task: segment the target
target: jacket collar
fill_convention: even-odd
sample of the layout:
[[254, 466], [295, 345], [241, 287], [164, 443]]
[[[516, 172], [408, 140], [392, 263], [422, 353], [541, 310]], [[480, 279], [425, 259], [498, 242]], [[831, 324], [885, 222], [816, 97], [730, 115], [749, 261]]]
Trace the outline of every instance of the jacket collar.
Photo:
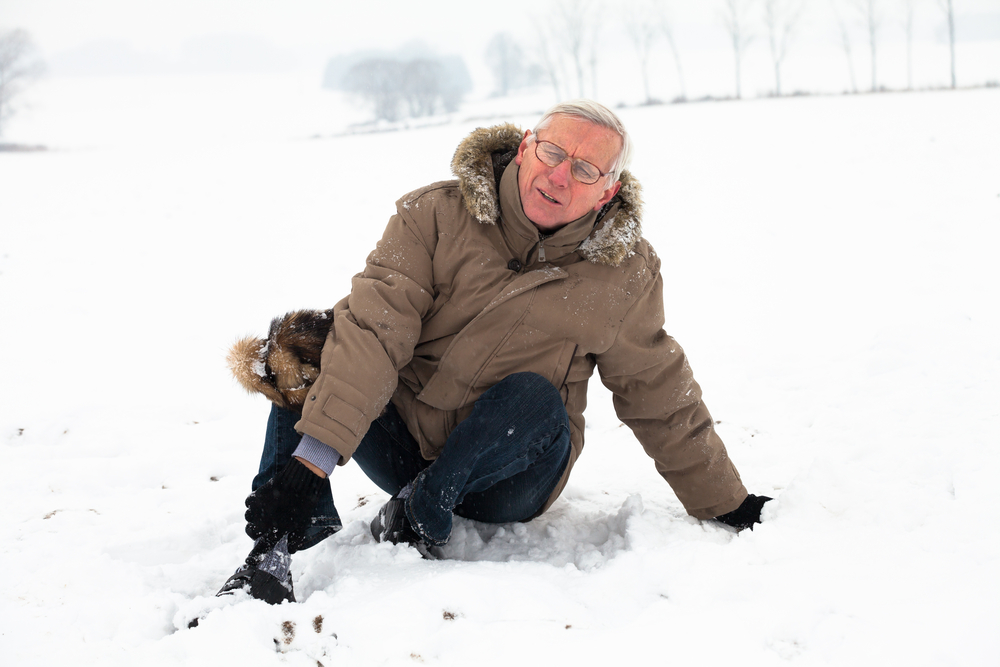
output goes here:
[[[523, 137], [523, 131], [509, 123], [486, 128], [478, 128], [459, 144], [451, 164], [453, 173], [459, 180], [460, 189], [468, 212], [482, 224], [495, 224], [500, 218], [499, 182], [505, 167], [509, 164]], [[617, 266], [628, 256], [641, 236], [641, 215], [642, 211], [641, 188], [637, 180], [627, 171], [623, 171], [620, 177], [622, 185], [617, 195], [599, 212], [593, 229], [577, 249], [586, 259], [597, 264]]]

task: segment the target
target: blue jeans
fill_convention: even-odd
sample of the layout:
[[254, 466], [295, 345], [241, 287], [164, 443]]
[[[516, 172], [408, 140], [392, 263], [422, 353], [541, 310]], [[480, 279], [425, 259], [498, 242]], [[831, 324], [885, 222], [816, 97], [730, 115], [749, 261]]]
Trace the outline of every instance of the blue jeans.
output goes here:
[[[530, 520], [538, 515], [564, 472], [570, 456], [569, 418], [557, 389], [545, 379], [533, 372], [512, 374], [484, 393], [474, 405], [472, 414], [451, 433], [438, 458], [430, 462], [422, 457], [418, 445], [392, 403], [370, 427], [352, 458], [372, 481], [384, 491], [394, 495], [412, 481], [414, 486], [406, 502], [406, 512], [412, 526], [430, 545], [446, 544], [451, 532], [453, 514], [485, 523], [504, 523]], [[272, 410], [261, 466], [254, 488], [274, 474], [274, 466], [265, 477], [265, 460], [288, 462], [300, 437], [293, 427], [299, 415], [274, 406]], [[316, 509], [305, 549], [341, 528], [340, 520], [331, 498], [325, 493]]]

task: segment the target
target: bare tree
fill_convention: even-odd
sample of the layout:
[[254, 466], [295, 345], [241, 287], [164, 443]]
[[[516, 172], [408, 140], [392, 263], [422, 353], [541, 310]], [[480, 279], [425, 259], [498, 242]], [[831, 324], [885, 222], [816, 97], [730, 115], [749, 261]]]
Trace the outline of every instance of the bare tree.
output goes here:
[[589, 61], [591, 68], [592, 78], [596, 78], [597, 46], [595, 35], [597, 27], [593, 19], [595, 14], [596, 6], [594, 0], [561, 0], [555, 4], [551, 21], [558, 41], [569, 58], [575, 70], [577, 82], [577, 92], [580, 97], [585, 96], [585, 62]]
[[907, 90], [913, 90], [913, 40], [915, 9], [918, 0], [903, 0], [903, 27], [906, 35], [907, 51]]
[[877, 78], [877, 39], [879, 28], [881, 27], [882, 17], [879, 7], [880, 4], [878, 0], [852, 0], [851, 3], [861, 15], [867, 31], [871, 58], [871, 88], [872, 92], [878, 91]]
[[452, 55], [440, 57], [437, 61], [440, 67], [441, 80], [439, 86], [440, 100], [444, 110], [449, 113], [457, 111], [464, 96], [473, 89], [473, 81], [462, 56]]
[[623, 19], [626, 31], [635, 50], [640, 63], [640, 73], [642, 78], [645, 103], [650, 105], [653, 101], [650, 89], [649, 72], [649, 61], [652, 50], [661, 33], [658, 29], [653, 6], [648, 0], [631, 0], [623, 10]]
[[950, 65], [951, 85], [952, 89], [956, 88], [955, 47], [955, 26], [952, 0], [938, 0], [938, 4], [947, 16], [949, 37], [950, 55]]
[[801, 16], [802, 6], [801, 0], [763, 0], [764, 22], [767, 29], [775, 79], [775, 96], [781, 96], [781, 66], [786, 56], [793, 33]]
[[741, 88], [742, 83], [741, 78], [742, 61], [747, 48], [754, 38], [749, 28], [749, 10], [752, 4], [752, 0], [723, 0], [723, 10], [722, 21], [729, 35], [734, 55], [736, 94], [736, 99], [741, 99], [742, 95]]
[[396, 121], [401, 117], [401, 107], [403, 100], [402, 82], [404, 65], [398, 61], [382, 58], [371, 58], [358, 63], [351, 68], [344, 77], [345, 89], [356, 94], [373, 105], [375, 118], [379, 120]]
[[[596, 20], [591, 23], [590, 30], [590, 38], [586, 42], [589, 55], [588, 62], [590, 67], [591, 85], [590, 96], [595, 99], [598, 97], [598, 52], [602, 43], [598, 38], [602, 25]], [[599, 4], [598, 8], [595, 12], [596, 15], [600, 15]]]
[[838, 9], [835, 0], [831, 0], [831, 6], [835, 15], [838, 25], [841, 49], [844, 51], [848, 66], [852, 91], [854, 93], [858, 92], [857, 81], [854, 66], [852, 47], [852, 43], [849, 26], [843, 16]]
[[496, 80], [496, 94], [504, 98], [518, 85], [525, 67], [524, 63], [525, 59], [523, 51], [517, 41], [507, 32], [493, 34], [486, 48], [485, 59]]
[[556, 5], [556, 14], [561, 24], [560, 38], [574, 65], [577, 78], [577, 87], [578, 95], [582, 97], [584, 89], [584, 72], [583, 55], [586, 27], [584, 18], [585, 14], [585, 7], [576, 7], [570, 2], [562, 2]]
[[44, 67], [29, 33], [20, 29], [0, 32], [0, 136], [2, 136], [5, 122], [14, 115], [15, 109], [13, 102], [24, 90], [31, 83], [43, 73]]
[[441, 65], [436, 61], [424, 58], [418, 58], [406, 63], [400, 72], [402, 76], [401, 87], [411, 117], [417, 117], [433, 115], [439, 98], [441, 97], [444, 77]]
[[679, 50], [674, 36], [673, 25], [665, 0], [654, 0], [658, 9], [658, 14], [656, 22], [659, 30], [662, 35], [666, 40], [671, 52], [677, 73], [680, 90], [680, 99], [686, 99], [686, 90]]
[[550, 30], [541, 24], [536, 24], [535, 53], [544, 77], [552, 87], [557, 102], [563, 100], [561, 85], [563, 74], [558, 53]]

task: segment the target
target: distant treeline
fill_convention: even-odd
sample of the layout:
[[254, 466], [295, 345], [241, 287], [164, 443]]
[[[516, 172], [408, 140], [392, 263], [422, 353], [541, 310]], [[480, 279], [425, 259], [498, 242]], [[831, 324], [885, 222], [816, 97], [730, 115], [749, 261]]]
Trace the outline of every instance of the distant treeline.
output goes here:
[[[614, 62], [616, 76], [641, 83], [641, 103], [660, 103], [652, 88], [674, 90], [666, 98], [678, 103], [689, 99], [685, 75], [691, 48], [690, 24], [675, 19], [675, 9], [691, 13], [693, 7], [674, 0], [540, 0], [532, 20], [524, 22], [517, 32], [496, 32], [485, 41], [482, 56], [494, 80], [493, 96], [505, 96], [527, 86], [547, 86], [556, 101], [576, 97], [600, 98], [599, 76], [608, 74], [607, 62]], [[887, 90], [880, 65], [887, 55], [886, 36], [905, 37], [907, 90], [914, 88], [914, 45], [921, 30], [935, 30], [935, 41], [947, 43], [949, 81], [938, 84], [957, 87], [955, 44], [956, 28], [953, 0], [708, 0], [699, 7], [710, 21], [698, 25], [699, 34], [731, 53], [731, 58], [717, 67], [728, 68], [731, 83], [713, 91], [703, 99], [742, 98], [747, 56], [753, 54], [758, 69], [766, 56], [769, 67], [767, 91], [759, 94], [779, 96], [790, 94], [783, 76], [788, 62], [800, 56], [806, 43], [815, 54], [817, 43], [842, 61], [841, 78], [846, 92]], [[461, 56], [435, 56], [429, 48], [416, 42], [394, 53], [359, 53], [333, 59], [327, 65], [324, 86], [353, 93], [372, 108], [376, 118], [389, 121], [455, 110], [473, 85]], [[1000, 11], [996, 12], [996, 33], [1000, 39]], [[809, 94], [798, 88], [791, 95]], [[980, 38], [989, 29], [980, 25]]]

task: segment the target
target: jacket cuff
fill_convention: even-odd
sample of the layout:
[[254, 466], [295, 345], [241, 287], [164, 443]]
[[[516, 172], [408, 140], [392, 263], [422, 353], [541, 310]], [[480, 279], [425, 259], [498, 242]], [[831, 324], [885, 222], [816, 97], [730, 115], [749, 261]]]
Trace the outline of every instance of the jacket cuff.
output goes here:
[[321, 469], [329, 476], [333, 471], [341, 459], [341, 455], [333, 448], [307, 434], [302, 436], [302, 438], [299, 444], [293, 453], [293, 456], [301, 458]]

